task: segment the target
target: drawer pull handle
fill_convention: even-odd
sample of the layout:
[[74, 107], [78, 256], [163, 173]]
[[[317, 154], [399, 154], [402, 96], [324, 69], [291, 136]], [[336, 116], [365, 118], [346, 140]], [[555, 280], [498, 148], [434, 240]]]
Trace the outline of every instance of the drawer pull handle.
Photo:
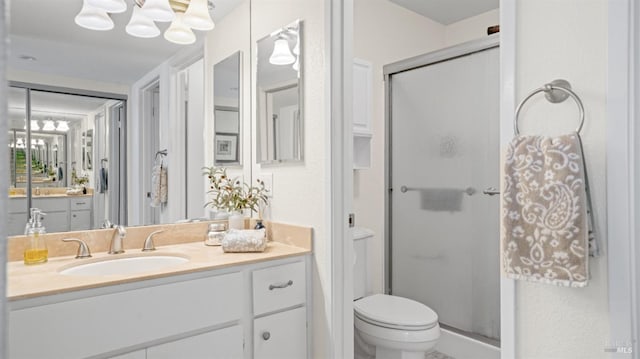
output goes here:
[[291, 280], [288, 281], [288, 282], [280, 284], [273, 284], [269, 285], [269, 290], [279, 289], [283, 289], [293, 285], [293, 281]]
[[262, 337], [265, 341], [270, 339], [270, 332], [267, 331], [262, 333]]
[[79, 205], [84, 205], [87, 203], [85, 202], [77, 202], [74, 204]]

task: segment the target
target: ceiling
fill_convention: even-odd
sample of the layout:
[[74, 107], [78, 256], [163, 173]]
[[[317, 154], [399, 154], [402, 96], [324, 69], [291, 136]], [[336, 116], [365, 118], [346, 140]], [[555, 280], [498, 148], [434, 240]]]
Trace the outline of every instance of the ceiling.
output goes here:
[[495, 9], [499, 8], [499, 0], [390, 0], [390, 1], [417, 13], [427, 17], [442, 24], [446, 25]]
[[[193, 49], [202, 44], [204, 33], [196, 32], [198, 40], [195, 44], [187, 46], [173, 44], [167, 41], [161, 36], [151, 39], [141, 39], [126, 34], [125, 27], [130, 17], [133, 0], [126, 0], [129, 9], [123, 14], [111, 14], [115, 25], [113, 30], [104, 32], [84, 29], [74, 23], [74, 18], [81, 9], [82, 0], [15, 0], [10, 2], [10, 50], [8, 64], [10, 68], [126, 85], [131, 84], [177, 52], [186, 49]], [[214, 22], [219, 21], [237, 6], [242, 0], [214, 0], [215, 7], [211, 12]], [[162, 32], [168, 27], [168, 23], [157, 23]], [[31, 56], [37, 60], [23, 60], [20, 56]]]

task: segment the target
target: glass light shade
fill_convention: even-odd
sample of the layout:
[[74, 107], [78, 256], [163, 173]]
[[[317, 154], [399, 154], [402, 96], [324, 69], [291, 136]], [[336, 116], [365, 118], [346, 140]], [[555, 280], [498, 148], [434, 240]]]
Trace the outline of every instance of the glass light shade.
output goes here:
[[67, 121], [58, 121], [58, 125], [55, 131], [66, 132], [69, 130], [68, 123]]
[[42, 145], [46, 145], [45, 144], [43, 139], [38, 139], [37, 141], [37, 145], [44, 146]]
[[37, 140], [35, 139], [31, 139], [31, 144], [32, 146], [37, 144]]
[[297, 35], [296, 38], [296, 44], [292, 50], [294, 55], [298, 56], [300, 53], [300, 42], [299, 35]]
[[32, 131], [36, 131], [40, 130], [40, 128], [37, 120], [31, 120], [31, 129]]
[[177, 13], [175, 18], [170, 27], [166, 30], [164, 34], [164, 38], [169, 41], [178, 44], [185, 45], [194, 43], [196, 41], [196, 37], [192, 30], [188, 26], [184, 24], [183, 20], [184, 14], [182, 13]]
[[126, 32], [131, 35], [136, 37], [147, 38], [152, 38], [157, 36], [160, 34], [160, 30], [156, 25], [151, 19], [144, 15], [142, 9], [134, 5], [132, 15], [130, 20], [126, 27]]
[[114, 25], [113, 21], [109, 16], [106, 11], [95, 7], [88, 4], [86, 0], [85, 0], [82, 7], [81, 11], [76, 16], [74, 20], [76, 24], [80, 26], [88, 29], [101, 31], [105, 31], [113, 29]]
[[44, 120], [44, 125], [43, 130], [46, 131], [53, 131], [56, 129], [53, 121], [49, 120], [45, 121]]
[[292, 66], [293, 70], [298, 71], [299, 71], [300, 68], [299, 59], [300, 58], [296, 57], [296, 61], [295, 62]]
[[213, 29], [215, 25], [213, 21], [210, 16], [208, 8], [207, 0], [191, 0], [189, 5], [184, 15], [184, 23], [193, 29], [198, 30], [207, 31]]
[[269, 59], [269, 63], [276, 65], [289, 65], [295, 63], [295, 57], [291, 53], [287, 40], [283, 38], [278, 38], [275, 42], [273, 52]]
[[90, 5], [103, 10], [110, 13], [121, 13], [127, 10], [127, 6], [124, 0], [85, 0]]
[[174, 20], [175, 16], [176, 15], [172, 9], [168, 0], [145, 0], [143, 7], [142, 5], [143, 14], [154, 21], [167, 22]]

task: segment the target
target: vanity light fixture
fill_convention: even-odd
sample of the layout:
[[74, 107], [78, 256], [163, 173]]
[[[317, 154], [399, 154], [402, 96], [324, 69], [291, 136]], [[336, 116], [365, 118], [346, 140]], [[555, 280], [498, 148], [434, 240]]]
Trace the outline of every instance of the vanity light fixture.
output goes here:
[[270, 57], [269, 60], [270, 63], [276, 65], [289, 65], [295, 63], [296, 59], [292, 54], [289, 48], [288, 41], [281, 33], [275, 41], [273, 52]]
[[41, 129], [44, 131], [54, 131], [56, 128], [53, 121], [51, 120], [47, 120], [45, 121], [44, 122], [44, 127]]
[[46, 145], [45, 144], [43, 139], [41, 138], [37, 140], [37, 145], [42, 146]]
[[25, 148], [25, 144], [23, 139], [21, 138], [17, 138], [16, 144], [16, 148]]
[[56, 131], [62, 132], [66, 132], [69, 130], [68, 123], [67, 121], [58, 121], [58, 124], [56, 128]]
[[[31, 120], [31, 131], [36, 131], [40, 130], [40, 127], [37, 120]], [[26, 118], [25, 120], [25, 124], [23, 128], [24, 129], [26, 130]]]
[[[210, 0], [133, 0], [133, 9], [131, 18], [126, 27], [126, 32], [132, 36], [144, 38], [152, 38], [158, 36], [160, 31], [154, 22], [173, 22], [165, 32], [164, 36], [168, 41], [179, 44], [193, 44], [197, 39], [191, 29], [206, 31], [213, 29], [215, 25], [208, 10], [215, 8]], [[76, 16], [75, 21], [79, 26], [94, 30], [111, 30], [114, 26], [109, 13], [113, 13], [126, 11], [126, 3], [122, 0], [83, 0], [83, 6], [81, 12]]]

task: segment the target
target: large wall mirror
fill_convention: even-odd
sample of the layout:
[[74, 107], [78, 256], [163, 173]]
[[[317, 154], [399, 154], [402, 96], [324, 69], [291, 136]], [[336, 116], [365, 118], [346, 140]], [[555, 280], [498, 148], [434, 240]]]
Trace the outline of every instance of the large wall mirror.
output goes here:
[[226, 166], [242, 164], [241, 157], [242, 142], [241, 107], [241, 60], [242, 53], [238, 51], [225, 59], [214, 65], [214, 153], [215, 165], [222, 165]]
[[273, 32], [268, 36], [257, 41], [256, 116], [257, 126], [257, 162], [264, 164], [297, 161], [303, 160], [303, 139], [302, 72], [303, 59], [301, 49], [303, 45], [302, 21], [297, 21]]

